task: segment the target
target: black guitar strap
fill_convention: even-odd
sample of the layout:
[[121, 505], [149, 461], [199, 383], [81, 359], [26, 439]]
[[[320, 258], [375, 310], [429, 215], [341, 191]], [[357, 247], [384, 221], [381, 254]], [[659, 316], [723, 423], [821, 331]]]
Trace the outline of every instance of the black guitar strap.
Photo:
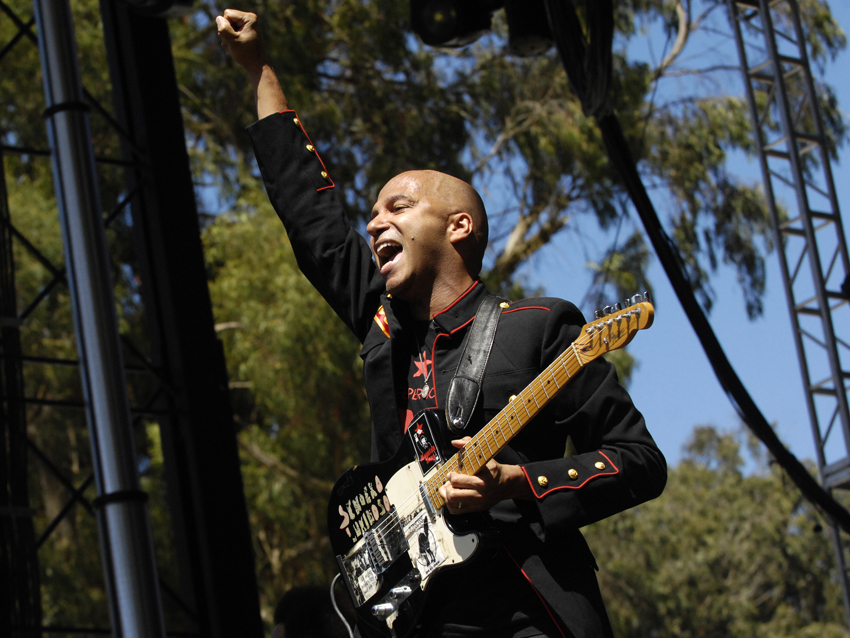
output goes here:
[[450, 430], [457, 434], [463, 434], [469, 424], [481, 390], [483, 377], [494, 339], [495, 333], [502, 311], [502, 299], [492, 295], [485, 298], [478, 309], [456, 372], [451, 382], [446, 401], [446, 421]]

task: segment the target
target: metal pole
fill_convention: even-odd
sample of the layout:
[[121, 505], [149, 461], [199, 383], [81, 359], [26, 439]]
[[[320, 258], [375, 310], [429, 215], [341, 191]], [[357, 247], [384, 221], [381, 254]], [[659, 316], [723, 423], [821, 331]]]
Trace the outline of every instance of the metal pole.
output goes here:
[[164, 638], [165, 634], [145, 493], [140, 490], [130, 415], [101, 210], [87, 110], [83, 97], [69, 0], [34, 0], [47, 107], [45, 115], [52, 158], [55, 191], [60, 215], [88, 423], [91, 436], [97, 490], [98, 522], [114, 635], [120, 637]]

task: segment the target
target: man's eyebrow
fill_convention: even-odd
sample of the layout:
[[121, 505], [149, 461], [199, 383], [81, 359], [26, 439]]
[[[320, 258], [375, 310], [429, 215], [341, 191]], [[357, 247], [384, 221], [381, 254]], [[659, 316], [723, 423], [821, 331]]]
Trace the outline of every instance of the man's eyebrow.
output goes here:
[[[394, 203], [401, 199], [413, 200], [413, 197], [404, 193], [396, 194], [388, 197], [384, 204], [385, 208], [391, 208]], [[371, 214], [374, 218], [378, 213], [378, 205], [372, 209]]]

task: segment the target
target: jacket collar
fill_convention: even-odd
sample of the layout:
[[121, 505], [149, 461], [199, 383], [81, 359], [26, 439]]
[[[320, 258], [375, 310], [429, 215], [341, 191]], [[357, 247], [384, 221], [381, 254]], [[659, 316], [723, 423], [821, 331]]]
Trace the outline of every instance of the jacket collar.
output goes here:
[[[433, 320], [439, 331], [451, 334], [468, 322], [474, 317], [483, 299], [490, 294], [479, 278], [454, 301], [444, 309], [434, 315]], [[381, 298], [389, 325], [390, 334], [395, 338], [404, 334], [406, 325], [410, 325], [413, 320], [407, 304], [403, 301], [393, 299], [384, 293]]]
[[434, 315], [433, 320], [438, 328], [443, 332], [451, 334], [468, 322], [474, 317], [481, 303], [489, 293], [480, 279], [475, 281], [472, 285], [451, 304], [442, 311]]

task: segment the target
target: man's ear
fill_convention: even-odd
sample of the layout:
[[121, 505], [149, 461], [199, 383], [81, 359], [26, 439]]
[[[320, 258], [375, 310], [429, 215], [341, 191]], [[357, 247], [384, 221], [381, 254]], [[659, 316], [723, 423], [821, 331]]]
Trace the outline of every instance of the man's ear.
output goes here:
[[474, 222], [471, 215], [466, 212], [460, 211], [452, 214], [449, 218], [447, 229], [449, 241], [454, 244], [464, 240], [473, 235], [474, 227]]

